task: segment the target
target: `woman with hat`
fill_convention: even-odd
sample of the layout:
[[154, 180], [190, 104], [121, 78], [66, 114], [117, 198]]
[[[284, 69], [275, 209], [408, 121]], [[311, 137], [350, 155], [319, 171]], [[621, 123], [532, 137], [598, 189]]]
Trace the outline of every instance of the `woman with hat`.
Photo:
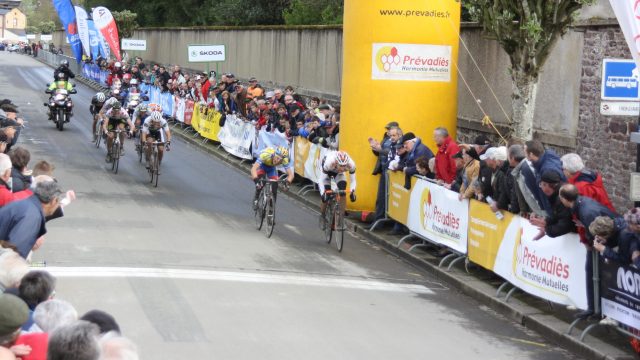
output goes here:
[[462, 150], [453, 157], [462, 158], [464, 163], [463, 170], [463, 182], [460, 188], [459, 200], [474, 198], [475, 193], [474, 187], [471, 184], [478, 178], [480, 169], [480, 159], [475, 147], [471, 147]]

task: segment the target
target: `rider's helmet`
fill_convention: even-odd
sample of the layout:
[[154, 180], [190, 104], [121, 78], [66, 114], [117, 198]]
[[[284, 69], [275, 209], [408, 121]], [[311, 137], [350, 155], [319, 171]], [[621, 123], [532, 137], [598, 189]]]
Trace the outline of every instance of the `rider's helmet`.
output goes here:
[[284, 159], [284, 158], [288, 158], [289, 154], [289, 149], [286, 147], [282, 146], [278, 146], [277, 148], [276, 146], [275, 152], [274, 154], [279, 156]]
[[161, 122], [163, 118], [162, 113], [155, 111], [150, 116], [152, 122], [156, 122], [157, 123]]
[[132, 75], [128, 73], [123, 75], [123, 79], [124, 81], [128, 81], [132, 79]]
[[132, 78], [130, 81], [130, 85], [138, 85], [138, 80], [136, 78]]
[[149, 109], [147, 105], [143, 103], [138, 106], [138, 111], [141, 112], [147, 112]]
[[350, 158], [348, 154], [346, 152], [342, 151], [338, 151], [336, 155], [337, 164], [342, 167], [346, 166], [349, 164]]
[[112, 109], [115, 110], [121, 110], [122, 106], [120, 102], [118, 101], [114, 103], [113, 102]]
[[64, 68], [68, 67], [69, 63], [68, 60], [64, 59], [60, 61], [60, 66], [62, 67], [66, 67]]
[[96, 95], [96, 100], [100, 103], [102, 103], [106, 101], [106, 95], [102, 92], [98, 92]]
[[160, 104], [155, 103], [151, 103], [148, 105], [149, 111], [154, 112], [162, 112], [162, 108]]
[[114, 66], [116, 69], [120, 69], [122, 66], [123, 65], [119, 62], [116, 62], [114, 65]]

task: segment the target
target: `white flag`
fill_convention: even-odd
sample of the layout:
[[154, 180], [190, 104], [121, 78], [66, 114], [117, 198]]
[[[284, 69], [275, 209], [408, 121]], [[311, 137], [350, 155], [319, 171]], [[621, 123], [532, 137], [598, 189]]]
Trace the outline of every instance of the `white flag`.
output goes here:
[[635, 0], [609, 0], [622, 30], [634, 60], [636, 62], [637, 68], [640, 68], [640, 3]]
[[90, 45], [90, 41], [88, 25], [88, 16], [86, 11], [81, 7], [75, 5], [76, 20], [78, 28], [78, 32], [82, 45], [84, 51], [87, 55], [91, 54]]

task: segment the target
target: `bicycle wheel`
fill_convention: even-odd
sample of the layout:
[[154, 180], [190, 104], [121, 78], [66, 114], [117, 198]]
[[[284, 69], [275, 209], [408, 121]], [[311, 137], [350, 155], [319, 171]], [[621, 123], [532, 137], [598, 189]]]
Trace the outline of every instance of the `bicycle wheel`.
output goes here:
[[144, 153], [141, 140], [141, 136], [139, 136], [136, 144], [136, 148], [138, 155], [140, 164], [142, 161], [143, 157], [143, 153]]
[[273, 232], [275, 224], [275, 205], [274, 201], [271, 197], [269, 200], [268, 198], [265, 208], [265, 215], [264, 217], [266, 218], [265, 235], [269, 238], [270, 238]]
[[101, 142], [102, 134], [102, 127], [100, 123], [97, 123], [96, 126], [96, 130], [94, 136], [96, 137], [94, 142], [97, 149], [98, 148], [99, 148]]
[[254, 213], [254, 217], [257, 230], [261, 230], [264, 221], [264, 217], [265, 205], [263, 192], [264, 190], [265, 189], [261, 190], [258, 196], [258, 203], [256, 209]]
[[336, 236], [335, 235], [336, 244], [338, 251], [341, 252], [343, 247], [344, 235], [344, 213], [340, 209], [340, 204], [336, 202], [334, 213], [334, 217]]
[[116, 173], [117, 175], [119, 167], [120, 151], [120, 145], [119, 143], [114, 141], [114, 145], [112, 149], [113, 163], [113, 167], [115, 175]]
[[155, 175], [154, 183], [154, 187], [157, 187], [158, 185], [158, 181], [160, 173], [159, 171], [160, 165], [159, 158], [159, 154], [157, 148], [158, 147], [155, 147], [154, 154], [154, 163], [153, 167]]
[[327, 205], [325, 213], [325, 226], [324, 231], [325, 235], [325, 239], [329, 245], [331, 243], [333, 231], [333, 223], [334, 219], [333, 210], [333, 201], [330, 201]]
[[154, 166], [155, 162], [154, 157], [155, 155], [152, 148], [149, 160], [149, 168], [148, 170], [150, 178], [150, 183], [153, 183], [155, 174]]

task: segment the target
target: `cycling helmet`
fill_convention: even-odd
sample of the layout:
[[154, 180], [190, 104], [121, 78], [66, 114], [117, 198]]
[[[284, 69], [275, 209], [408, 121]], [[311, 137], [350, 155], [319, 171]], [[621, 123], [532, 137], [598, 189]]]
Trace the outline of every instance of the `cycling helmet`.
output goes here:
[[158, 122], [162, 121], [163, 118], [162, 113], [155, 111], [157, 112], [153, 112], [150, 116], [152, 122]]
[[105, 102], [106, 98], [105, 94], [101, 92], [98, 92], [96, 95], [96, 100], [101, 103]]
[[124, 74], [123, 76], [123, 80], [130, 80], [132, 79], [132, 75], [127, 73], [128, 74]]
[[141, 112], [147, 112], [149, 109], [147, 105], [143, 103], [138, 106], [138, 111]]
[[122, 66], [122, 64], [120, 62], [116, 62], [114, 65], [115, 68], [121, 68]]
[[121, 103], [118, 101], [117, 100], [114, 104], [113, 102], [112, 109], [116, 110], [120, 110], [122, 107]]
[[279, 156], [283, 158], [288, 158], [289, 154], [289, 150], [288, 148], [283, 146], [280, 146], [275, 149], [276, 150], [274, 154]]
[[64, 59], [60, 61], [60, 66], [64, 67], [68, 67], [69, 63], [68, 60]]
[[346, 152], [342, 151], [338, 151], [336, 155], [337, 164], [340, 166], [346, 166], [349, 164], [350, 158], [348, 154]]
[[136, 78], [132, 78], [130, 81], [130, 85], [138, 85], [138, 80]]

